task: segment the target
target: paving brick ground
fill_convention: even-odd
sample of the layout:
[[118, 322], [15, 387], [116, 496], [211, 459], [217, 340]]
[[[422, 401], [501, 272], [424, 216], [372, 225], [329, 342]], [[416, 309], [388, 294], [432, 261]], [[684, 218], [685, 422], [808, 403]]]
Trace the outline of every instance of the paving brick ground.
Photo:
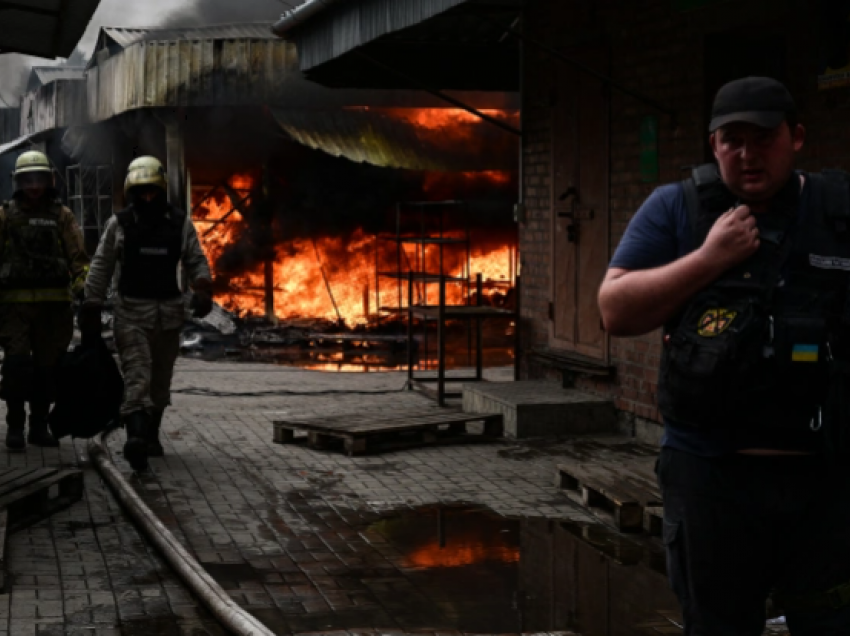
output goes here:
[[[586, 523], [596, 521], [552, 486], [557, 454], [506, 443], [425, 448], [351, 459], [339, 452], [314, 452], [301, 445], [283, 446], [272, 443], [272, 421], [283, 417], [386, 410], [433, 405], [417, 394], [403, 390], [404, 374], [325, 374], [264, 365], [226, 364], [181, 359], [175, 379], [174, 405], [167, 413], [164, 427], [166, 458], [153, 460], [151, 473], [134, 477], [120, 455], [122, 433], [110, 445], [116, 462], [153, 509], [233, 597], [279, 633], [455, 633], [450, 594], [405, 560], [405, 555], [374, 527], [388, 512], [464, 502], [488, 508], [498, 515]], [[64, 442], [59, 450], [30, 449], [25, 455], [0, 454], [0, 466], [78, 466], [85, 470], [85, 501], [11, 537], [9, 546], [12, 592], [0, 597], [0, 634], [223, 634], [137, 532], [86, 460], [84, 444]], [[650, 633], [669, 633], [669, 621], [661, 620]], [[489, 372], [494, 379], [509, 379], [509, 369]], [[246, 397], [221, 394], [254, 393]]]

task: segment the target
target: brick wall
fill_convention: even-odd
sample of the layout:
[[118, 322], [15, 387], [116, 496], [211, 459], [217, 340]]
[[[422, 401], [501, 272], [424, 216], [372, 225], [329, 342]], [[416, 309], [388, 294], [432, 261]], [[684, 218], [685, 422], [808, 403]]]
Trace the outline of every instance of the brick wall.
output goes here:
[[[604, 3], [581, 0], [527, 0], [525, 28], [528, 35], [551, 46], [564, 47], [604, 41], [610, 46], [612, 79], [678, 113], [675, 124], [670, 118], [659, 114], [659, 183], [641, 183], [639, 168], [639, 128], [642, 117], [658, 113], [651, 107], [615, 90], [611, 92], [610, 190], [611, 248], [613, 252], [633, 214], [657, 185], [685, 178], [681, 167], [701, 162], [707, 150], [706, 118], [705, 59], [705, 39], [725, 32], [745, 38], [757, 34], [794, 34], [786, 38], [786, 81], [796, 98], [809, 135], [799, 163], [802, 168], [843, 167], [850, 170], [850, 88], [817, 92], [817, 21], [803, 2], [795, 0], [738, 0], [732, 13], [728, 3], [683, 13], [672, 11], [672, 0], [612, 0]], [[550, 94], [556, 61], [532, 46], [526, 46], [524, 69], [524, 189], [527, 219], [519, 226], [522, 261], [522, 349], [549, 344], [548, 304], [553, 297], [551, 263], [551, 171], [552, 141]], [[614, 398], [618, 408], [641, 420], [659, 421], [655, 398], [660, 339], [658, 332], [634, 339], [611, 339], [611, 362], [618, 368], [615, 381], [579, 380], [579, 387]], [[524, 360], [524, 377], [553, 376], [552, 370]]]

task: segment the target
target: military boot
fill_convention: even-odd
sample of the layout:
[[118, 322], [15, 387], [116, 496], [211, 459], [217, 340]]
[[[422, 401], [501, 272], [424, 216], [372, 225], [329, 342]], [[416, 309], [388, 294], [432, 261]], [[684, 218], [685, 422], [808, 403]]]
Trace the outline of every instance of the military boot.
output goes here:
[[159, 435], [164, 413], [164, 410], [154, 410], [151, 414], [151, 424], [148, 436], [147, 453], [148, 457], [162, 457], [164, 454], [164, 449], [159, 439]]
[[59, 443], [49, 431], [48, 424], [49, 404], [30, 403], [29, 431], [27, 437], [27, 443], [41, 447], [58, 447]]
[[127, 439], [124, 446], [124, 457], [135, 471], [144, 471], [147, 467], [148, 450], [147, 452], [150, 424], [150, 416], [147, 411], [142, 410], [131, 413], [125, 416], [125, 426]]
[[26, 449], [26, 442], [24, 434], [26, 419], [26, 413], [25, 402], [21, 401], [6, 401], [7, 413], [6, 417], [7, 431], [5, 443], [8, 450], [18, 451]]

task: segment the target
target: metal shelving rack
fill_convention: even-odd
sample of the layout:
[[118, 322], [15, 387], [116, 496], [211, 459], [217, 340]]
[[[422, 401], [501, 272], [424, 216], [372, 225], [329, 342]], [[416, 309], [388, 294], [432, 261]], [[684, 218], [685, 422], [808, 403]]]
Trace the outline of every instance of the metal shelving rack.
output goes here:
[[113, 210], [113, 169], [111, 165], [89, 165], [77, 164], [66, 168], [66, 179], [68, 190], [68, 204], [82, 230], [87, 251], [93, 254]]
[[[396, 245], [396, 271], [377, 271], [376, 289], [380, 290], [380, 278], [392, 279], [396, 281], [398, 296], [397, 307], [378, 307], [385, 313], [403, 314], [407, 309], [404, 305], [405, 291], [405, 282], [412, 275], [417, 288], [418, 297], [427, 304], [429, 286], [440, 282], [442, 276], [449, 282], [465, 285], [467, 302], [469, 302], [469, 277], [471, 250], [468, 205], [465, 201], [449, 200], [438, 201], [401, 202], [397, 204], [395, 235], [386, 238]], [[461, 276], [453, 277], [444, 276], [445, 248], [463, 248], [463, 271]], [[446, 237], [445, 224], [445, 213], [454, 209], [463, 215], [463, 233], [461, 237]], [[428, 247], [438, 246], [438, 271], [427, 271]], [[404, 248], [405, 244], [415, 246], [415, 253], [412, 262]], [[406, 213], [413, 210], [415, 218], [413, 223], [407, 222]], [[438, 225], [433, 227], [434, 219]]]
[[[493, 317], [511, 318], [516, 312], [482, 305], [483, 282], [480, 273], [476, 277], [477, 304], [472, 305], [470, 220], [466, 201], [443, 201], [398, 203], [396, 213], [396, 234], [388, 239], [396, 244], [396, 272], [378, 272], [378, 278], [394, 279], [398, 287], [398, 303], [396, 308], [381, 308], [386, 312], [406, 314], [408, 330], [408, 388], [417, 388], [427, 395], [436, 399], [442, 407], [447, 399], [463, 395], [446, 391], [446, 380], [470, 382], [483, 380], [482, 320]], [[468, 355], [471, 364], [474, 351], [475, 363], [475, 375], [446, 378], [446, 327], [449, 320], [468, 320]], [[428, 351], [428, 323], [436, 323], [437, 339], [437, 377], [416, 374], [414, 355], [414, 328], [417, 321], [424, 327], [424, 350]], [[447, 249], [463, 249], [461, 276], [447, 276], [445, 270]], [[452, 210], [463, 215], [461, 236], [447, 236], [445, 228], [445, 213]], [[446, 288], [448, 284], [462, 285], [464, 289], [462, 304], [447, 305]], [[436, 246], [438, 251], [438, 271], [428, 271], [428, 248]], [[405, 212], [411, 208], [416, 214], [419, 225], [412, 232], [405, 222]], [[438, 286], [436, 304], [430, 303], [429, 286]], [[404, 248], [404, 244], [416, 246], [412, 260]], [[428, 384], [438, 384], [435, 392]]]
[[[445, 406], [446, 398], [461, 397], [462, 392], [447, 392], [446, 387], [447, 380], [454, 382], [483, 382], [483, 359], [482, 324], [484, 319], [497, 317], [502, 318], [516, 318], [517, 313], [510, 310], [482, 305], [483, 278], [479, 272], [476, 276], [477, 301], [475, 305], [447, 305], [446, 300], [446, 278], [442, 276], [439, 282], [439, 296], [437, 305], [413, 305], [413, 276], [408, 277], [408, 388], [417, 388], [427, 395], [436, 399], [440, 406]], [[475, 375], [446, 377], [446, 324], [448, 320], [466, 320], [475, 325]], [[424, 323], [431, 321], [436, 322], [437, 334], [437, 377], [417, 376], [414, 370], [413, 350], [412, 346], [414, 323], [417, 319]], [[437, 391], [431, 389], [428, 384], [437, 383]], [[472, 331], [471, 327], [469, 333], [471, 339]]]

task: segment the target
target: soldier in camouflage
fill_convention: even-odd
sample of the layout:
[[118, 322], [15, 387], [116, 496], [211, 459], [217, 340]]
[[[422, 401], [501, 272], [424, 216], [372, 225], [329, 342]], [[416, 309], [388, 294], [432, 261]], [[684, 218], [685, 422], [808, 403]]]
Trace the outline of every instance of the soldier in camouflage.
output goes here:
[[[27, 443], [44, 447], [57, 447], [59, 442], [48, 431], [47, 418], [54, 396], [54, 380], [56, 365], [67, 350], [73, 335], [72, 295], [81, 296], [89, 264], [81, 231], [71, 211], [62, 205], [54, 188], [54, 176], [48, 157], [39, 151], [28, 151], [18, 158], [13, 175], [15, 190], [12, 200], [3, 204], [0, 214], [0, 341], [4, 354], [0, 394], [7, 407], [7, 432], [5, 442], [9, 450], [24, 450]], [[27, 401], [30, 406], [28, 435], [24, 436]]]
[[194, 294], [193, 303], [195, 316], [203, 317], [212, 310], [212, 285], [209, 265], [200, 245], [194, 225], [187, 213], [167, 203], [165, 172], [161, 163], [153, 157], [141, 157], [130, 164], [124, 190], [130, 205], [108, 222], [94, 257], [85, 288], [85, 300], [80, 316], [80, 328], [86, 332], [100, 331], [100, 315], [110, 282], [115, 290], [114, 332], [125, 383], [125, 396], [121, 411], [127, 433], [124, 455], [136, 471], [147, 468], [147, 458], [162, 456], [163, 450], [159, 436], [164, 411], [170, 403], [170, 388], [185, 312], [183, 298], [178, 281], [181, 262], [188, 275]]

